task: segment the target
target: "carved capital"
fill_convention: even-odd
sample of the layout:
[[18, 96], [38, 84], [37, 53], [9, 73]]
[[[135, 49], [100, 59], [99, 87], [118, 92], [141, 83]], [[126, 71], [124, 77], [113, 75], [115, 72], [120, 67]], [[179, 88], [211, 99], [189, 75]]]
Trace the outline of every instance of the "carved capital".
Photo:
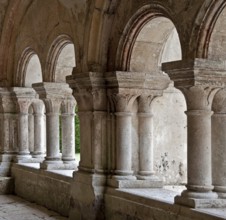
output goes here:
[[43, 100], [45, 104], [46, 109], [46, 113], [59, 113], [60, 111], [62, 100], [60, 99], [52, 99], [48, 98], [50, 99], [43, 99]]
[[28, 111], [32, 101], [28, 99], [21, 99], [17, 100], [17, 102], [18, 112], [21, 113], [28, 114]]
[[222, 89], [217, 92], [213, 100], [212, 110], [215, 112], [213, 113], [226, 114], [226, 88], [224, 89]]
[[110, 95], [109, 96], [113, 104], [116, 111], [117, 112], [130, 112], [132, 111], [132, 107], [134, 102], [139, 95], [140, 94], [118, 94], [114, 93]]
[[143, 95], [139, 96], [138, 101], [138, 112], [141, 113], [151, 113], [151, 104], [153, 100], [157, 97], [163, 96], [162, 95], [163, 91], [159, 91], [161, 90], [157, 91], [153, 91], [152, 93], [148, 94], [141, 94]]
[[213, 99], [215, 95], [220, 88], [215, 87], [211, 86], [197, 85], [199, 86], [196, 86], [181, 88], [180, 89], [184, 95], [186, 100], [188, 110], [211, 110], [212, 106]]
[[70, 100], [69, 98], [64, 100], [62, 103], [62, 113], [73, 114], [75, 113], [76, 102], [73, 96], [71, 96]]
[[32, 102], [32, 106], [34, 111], [34, 114], [44, 114], [45, 112], [45, 105], [43, 101], [39, 99], [37, 99]]

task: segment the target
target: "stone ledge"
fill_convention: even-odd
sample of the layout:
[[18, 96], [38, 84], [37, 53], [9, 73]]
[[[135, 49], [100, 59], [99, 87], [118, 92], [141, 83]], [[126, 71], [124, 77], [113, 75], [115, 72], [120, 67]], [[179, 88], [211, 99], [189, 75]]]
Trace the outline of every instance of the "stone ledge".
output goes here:
[[110, 186], [116, 188], [162, 188], [163, 186], [163, 182], [158, 180], [157, 181], [149, 180], [126, 180], [109, 179], [108, 182], [108, 186]]
[[176, 196], [174, 200], [176, 204], [178, 204], [190, 207], [191, 208], [226, 208], [226, 199], [203, 199], [189, 198], [185, 198], [181, 196]]

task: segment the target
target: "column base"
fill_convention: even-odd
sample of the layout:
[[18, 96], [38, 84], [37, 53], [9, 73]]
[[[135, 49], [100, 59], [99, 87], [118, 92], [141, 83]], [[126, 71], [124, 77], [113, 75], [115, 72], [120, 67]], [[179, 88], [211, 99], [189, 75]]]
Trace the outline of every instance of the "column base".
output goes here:
[[162, 181], [159, 177], [153, 174], [153, 173], [149, 175], [142, 175], [139, 171], [137, 176], [136, 174], [137, 179], [140, 180], [148, 180], [152, 181], [150, 180], [155, 181]]
[[219, 198], [226, 199], [226, 186], [214, 186], [214, 192], [216, 192], [217, 193]]
[[45, 160], [40, 164], [40, 168], [42, 169], [49, 170], [75, 170], [77, 169], [77, 165], [74, 163], [68, 164], [70, 163], [63, 163], [63, 161], [59, 160], [49, 161], [51, 160]]
[[201, 192], [185, 190], [185, 191], [182, 192], [180, 196], [176, 196], [174, 200], [176, 204], [179, 204], [193, 208], [205, 208], [222, 207], [226, 207], [226, 200], [222, 199], [218, 199], [218, 197], [217, 193], [211, 191], [207, 192]]
[[14, 155], [13, 161], [16, 163], [30, 163], [30, 161], [32, 158], [33, 157], [29, 154], [19, 154], [15, 156]]
[[190, 207], [191, 208], [226, 208], [226, 199], [204, 199], [188, 198], [181, 196], [176, 196], [174, 200], [175, 204], [177, 204]]

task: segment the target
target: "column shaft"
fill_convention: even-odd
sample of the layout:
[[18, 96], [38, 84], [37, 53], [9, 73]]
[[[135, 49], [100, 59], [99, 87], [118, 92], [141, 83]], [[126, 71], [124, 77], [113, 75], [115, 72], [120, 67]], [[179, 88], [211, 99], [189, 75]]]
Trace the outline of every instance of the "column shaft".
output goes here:
[[46, 160], [52, 161], [56, 161], [60, 160], [59, 147], [59, 114], [57, 113], [48, 113], [47, 115], [46, 113], [46, 118], [47, 136], [47, 151]]
[[116, 114], [117, 118], [116, 119], [116, 172], [115, 170], [116, 175], [126, 176], [134, 174], [133, 173], [131, 169], [132, 163], [131, 134], [131, 113], [123, 112], [119, 112], [117, 113]]
[[34, 148], [33, 157], [38, 157], [42, 156], [45, 152], [45, 129], [44, 114], [39, 113], [35, 113], [34, 116]]
[[226, 198], [226, 169], [226, 165], [225, 161], [226, 157], [226, 114], [224, 113], [215, 113], [212, 117], [212, 169], [212, 173], [214, 189], [218, 194], [219, 198]]
[[138, 114], [139, 118], [139, 175], [148, 176], [152, 174], [154, 174], [153, 165], [153, 148], [152, 129], [153, 121], [152, 114], [148, 113], [140, 113]]
[[187, 187], [188, 191], [184, 191], [181, 195], [187, 195], [194, 198], [214, 198], [217, 196], [211, 192], [213, 188], [212, 184], [211, 167], [211, 118], [212, 112], [208, 110], [191, 110], [187, 112], [188, 130], [188, 180]]
[[75, 118], [75, 114], [69, 114], [65, 113], [61, 115], [62, 129], [62, 159], [65, 163], [75, 161]]
[[26, 113], [19, 113], [18, 118], [18, 133], [19, 141], [18, 146], [19, 150], [18, 154], [21, 155], [26, 155], [30, 154], [29, 150], [28, 131], [28, 114]]

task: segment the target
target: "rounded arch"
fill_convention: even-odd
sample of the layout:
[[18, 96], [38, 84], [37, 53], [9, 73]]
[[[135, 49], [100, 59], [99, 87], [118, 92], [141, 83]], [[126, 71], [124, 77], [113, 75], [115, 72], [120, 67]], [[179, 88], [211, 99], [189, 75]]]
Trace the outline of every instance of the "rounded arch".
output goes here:
[[176, 24], [173, 20], [171, 16], [170, 17], [171, 12], [170, 10], [158, 4], [148, 5], [144, 6], [138, 10], [130, 20], [126, 26], [119, 42], [119, 45], [117, 50], [116, 59], [116, 66], [117, 70], [128, 71], [130, 68], [130, 64], [131, 56], [133, 51], [134, 45], [136, 41], [138, 36], [143, 28], [151, 21], [157, 18], [164, 18], [169, 20], [173, 25], [176, 29], [175, 23]]
[[[71, 37], [67, 35], [61, 35], [57, 37], [53, 42], [48, 53], [46, 70], [44, 71], [46, 72], [44, 80], [48, 82], [58, 82], [60, 81], [56, 78], [58, 77], [56, 73], [57, 69], [57, 64], [59, 60], [62, 53], [63, 53], [66, 55], [68, 55], [67, 51], [68, 52], [69, 52], [72, 57], [73, 54], [74, 62], [74, 66], [75, 64], [75, 54], [73, 41]], [[68, 49], [69, 51], [66, 50]]]
[[14, 84], [18, 86], [31, 87], [32, 87], [32, 84], [35, 83], [42, 82], [42, 70], [40, 61], [38, 56], [36, 52], [31, 48], [26, 48], [23, 52], [19, 61], [14, 81]]
[[[209, 50], [209, 46], [211, 37], [217, 21], [220, 15], [224, 9], [226, 5], [226, 3], [224, 0], [221, 0], [217, 1], [211, 1], [209, 5], [208, 6], [204, 3], [201, 9], [199, 14], [196, 19], [194, 28], [192, 32], [190, 44], [191, 49], [193, 46], [192, 47], [193, 43], [196, 47], [194, 56], [198, 58], [208, 58]], [[199, 25], [200, 23], [200, 27], [197, 28], [197, 24]]]

